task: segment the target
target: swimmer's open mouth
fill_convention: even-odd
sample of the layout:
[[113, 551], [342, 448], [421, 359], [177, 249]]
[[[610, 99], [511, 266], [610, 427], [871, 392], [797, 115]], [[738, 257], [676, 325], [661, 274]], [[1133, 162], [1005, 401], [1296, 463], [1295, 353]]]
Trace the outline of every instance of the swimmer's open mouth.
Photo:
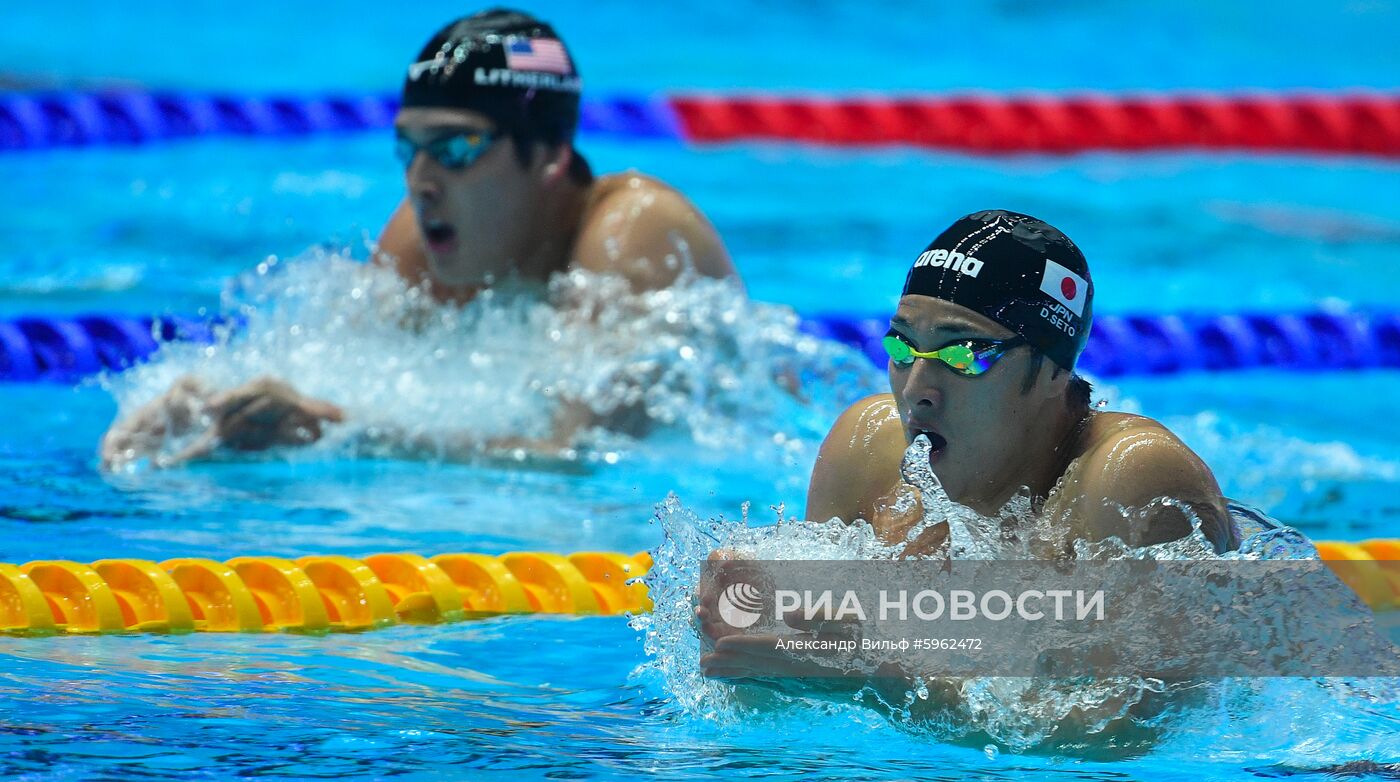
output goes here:
[[431, 249], [438, 251], [452, 250], [455, 245], [456, 233], [455, 228], [446, 222], [434, 220], [424, 222], [423, 231], [424, 238]]
[[947, 446], [947, 439], [932, 429], [926, 429], [915, 426], [910, 426], [910, 432], [911, 440], [921, 435], [925, 436], [929, 440], [930, 446], [930, 459], [931, 461], [937, 458]]

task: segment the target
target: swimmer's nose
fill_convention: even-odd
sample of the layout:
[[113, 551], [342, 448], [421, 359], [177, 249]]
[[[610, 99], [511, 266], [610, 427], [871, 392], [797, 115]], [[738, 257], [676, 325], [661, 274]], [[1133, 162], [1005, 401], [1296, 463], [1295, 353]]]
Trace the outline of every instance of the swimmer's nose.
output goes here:
[[915, 359], [914, 363], [905, 377], [903, 388], [897, 389], [909, 409], [920, 408], [940, 409], [943, 402], [943, 393], [941, 385], [940, 367], [934, 365], [938, 362], [922, 359]]
[[407, 187], [411, 198], [420, 204], [432, 204], [441, 196], [441, 185], [433, 174], [435, 167], [430, 160], [430, 156], [419, 152], [410, 164], [406, 172]]

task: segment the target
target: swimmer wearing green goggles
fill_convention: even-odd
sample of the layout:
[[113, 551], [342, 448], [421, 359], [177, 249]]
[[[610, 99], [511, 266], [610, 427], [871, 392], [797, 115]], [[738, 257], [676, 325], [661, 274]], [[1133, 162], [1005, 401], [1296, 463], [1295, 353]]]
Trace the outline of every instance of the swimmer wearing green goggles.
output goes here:
[[986, 339], [966, 339], [954, 340], [933, 351], [921, 352], [915, 349], [904, 335], [892, 329], [883, 339], [882, 344], [893, 365], [905, 368], [912, 366], [916, 358], [940, 362], [959, 375], [973, 377], [981, 375], [989, 370], [1009, 350], [1028, 343], [1024, 337], [1018, 336], [1006, 340]]
[[[1163, 425], [1145, 417], [1095, 410], [1089, 384], [1074, 371], [1091, 329], [1093, 291], [1087, 260], [1067, 236], [1044, 222], [1019, 213], [995, 210], [966, 215], [940, 234], [912, 263], [884, 344], [890, 391], [858, 401], [837, 420], [819, 450], [807, 495], [807, 519], [866, 520], [881, 540], [905, 557], [951, 557], [950, 524], [938, 523], [943, 501], [929, 502], [932, 491], [989, 519], [1002, 534], [985, 536], [980, 543], [1007, 558], [1066, 557], [1076, 542], [1119, 538], [1131, 547], [1160, 543], [1190, 535], [1193, 521], [1216, 550], [1236, 548], [1239, 539], [1211, 470]], [[871, 678], [856, 677], [802, 651], [783, 652], [770, 635], [747, 636], [724, 621], [720, 609], [721, 580], [700, 587], [694, 616], [704, 639], [700, 667], [705, 676], [767, 686], [789, 694], [832, 696], [845, 703], [892, 683], [901, 698], [913, 679], [892, 660]], [[1063, 533], [1063, 537], [1030, 544], [1024, 528], [1038, 522], [1010, 500], [1027, 495], [1039, 522]], [[962, 697], [955, 685], [938, 691], [930, 685], [927, 708], [956, 705]], [[793, 623], [800, 639], [851, 637], [844, 621], [832, 635], [809, 624]], [[710, 560], [740, 560], [736, 551], [718, 551]]]
[[1191, 532], [1190, 520], [1178, 510], [1162, 509], [1129, 525], [1117, 508], [1141, 508], [1169, 496], [1200, 518], [1203, 533], [1221, 551], [1232, 547], [1235, 539], [1216, 480], [1203, 462], [1162, 425], [1144, 417], [1095, 411], [1090, 404], [1091, 386], [1074, 371], [1092, 328], [1093, 292], [1087, 261], [1068, 237], [1043, 221], [1018, 213], [994, 210], [967, 215], [945, 231], [912, 262], [898, 306], [883, 340], [891, 392], [861, 400], [839, 419], [823, 446], [809, 488], [808, 511], [812, 519], [866, 519], [895, 541], [922, 516], [918, 503], [909, 501], [900, 468], [907, 447], [921, 436], [929, 441], [931, 470], [950, 499], [987, 515], [997, 514], [1017, 493], [1028, 492], [1038, 508], [1062, 518], [1074, 537], [1096, 539], [1117, 535], [1133, 545], [1172, 540]]

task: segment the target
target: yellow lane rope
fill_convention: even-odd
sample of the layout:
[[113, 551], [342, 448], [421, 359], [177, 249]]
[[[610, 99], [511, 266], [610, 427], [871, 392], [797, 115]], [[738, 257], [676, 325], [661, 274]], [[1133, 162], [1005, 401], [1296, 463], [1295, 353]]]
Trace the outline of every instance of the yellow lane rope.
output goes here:
[[[335, 555], [303, 557], [294, 561], [273, 557], [239, 557], [223, 562], [200, 558], [175, 558], [160, 563], [131, 559], [108, 559], [86, 564], [63, 560], [41, 560], [18, 565], [0, 563], [0, 633], [35, 635], [141, 632], [287, 632], [318, 633], [367, 630], [403, 623], [442, 623], [505, 614], [615, 614], [645, 612], [652, 608], [644, 585], [635, 581], [653, 565], [648, 553], [585, 552], [567, 555], [539, 552], [517, 552], [498, 556], [464, 553], [427, 557], [406, 553], [373, 555], [359, 560]], [[1349, 563], [1334, 570], [1375, 611], [1400, 609], [1400, 538], [1359, 542], [1316, 542], [1322, 560]]]

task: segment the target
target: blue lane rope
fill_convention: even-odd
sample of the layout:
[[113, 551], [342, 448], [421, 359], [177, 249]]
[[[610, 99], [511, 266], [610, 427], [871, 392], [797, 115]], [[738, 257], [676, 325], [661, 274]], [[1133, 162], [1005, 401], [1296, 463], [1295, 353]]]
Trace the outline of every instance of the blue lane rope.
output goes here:
[[[1079, 368], [1096, 377], [1212, 372], [1260, 368], [1318, 372], [1400, 367], [1400, 313], [1340, 313], [1308, 312], [1279, 314], [1251, 313], [1211, 315], [1097, 315]], [[839, 315], [810, 317], [804, 320], [803, 329], [814, 335], [846, 343], [860, 349], [880, 367], [887, 361], [881, 342], [890, 325], [887, 318], [855, 318]]]
[[[1097, 315], [1080, 368], [1097, 377], [1213, 372], [1259, 368], [1316, 372], [1400, 367], [1400, 312], [1340, 313], [1308, 312], [1281, 314], [1248, 314], [1137, 316]], [[212, 342], [220, 321], [173, 316], [151, 317], [91, 315], [63, 317], [26, 316], [0, 321], [0, 382], [71, 382], [103, 370], [119, 371], [152, 355], [166, 341]], [[889, 327], [886, 319], [827, 315], [806, 318], [801, 326], [806, 333], [852, 345], [883, 367], [886, 360], [880, 341]]]
[[156, 352], [161, 344], [174, 341], [213, 342], [218, 321], [177, 316], [141, 317], [114, 315], [91, 315], [64, 317], [26, 316], [0, 321], [0, 382], [72, 382], [104, 370], [120, 371]]
[[[237, 96], [165, 92], [117, 91], [109, 92], [0, 92], [0, 152], [61, 147], [141, 143], [213, 135], [258, 136], [293, 136], [317, 133], [389, 129], [399, 103], [396, 95], [346, 96]], [[619, 95], [588, 98], [581, 107], [580, 131], [638, 138], [680, 138], [678, 119], [665, 98]]]

